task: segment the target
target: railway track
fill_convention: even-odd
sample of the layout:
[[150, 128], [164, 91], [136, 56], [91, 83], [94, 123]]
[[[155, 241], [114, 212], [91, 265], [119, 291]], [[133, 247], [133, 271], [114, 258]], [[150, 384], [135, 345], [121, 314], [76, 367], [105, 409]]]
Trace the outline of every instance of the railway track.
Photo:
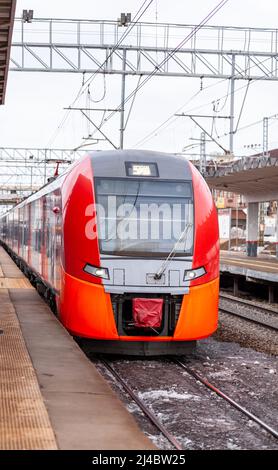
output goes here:
[[[240, 299], [230, 296], [220, 294], [220, 299], [227, 301], [231, 303], [231, 308], [219, 306], [219, 311], [228, 314], [238, 317], [256, 324], [262, 326], [269, 328], [273, 330], [278, 331], [278, 311], [273, 309], [260, 306], [256, 303], [244, 299]], [[256, 308], [259, 312], [264, 314], [266, 318], [259, 318], [255, 312], [241, 312], [232, 307], [236, 305], [243, 305], [249, 307]], [[277, 315], [277, 318], [274, 317]]]
[[[229, 403], [229, 404], [258, 425], [275, 438], [278, 439], [278, 432], [258, 417], [248, 410], [240, 405], [239, 403], [212, 384], [204, 377], [203, 378], [200, 374], [177, 358], [170, 357], [169, 360], [180, 368], [207, 388]], [[167, 429], [157, 418], [148, 406], [139, 397], [109, 362], [105, 359], [101, 359], [101, 362], [114, 378], [123, 388], [135, 403], [136, 403], [147, 418], [162, 434], [171, 444], [176, 450], [183, 450], [177, 438], [170, 432]]]
[[200, 382], [209, 389], [225, 400], [229, 403], [235, 408], [250, 419], [255, 422], [274, 437], [278, 440], [278, 432], [263, 421], [255, 415], [242, 406], [237, 402], [230, 397], [212, 384], [205, 378], [201, 376], [198, 372], [189, 367], [181, 361], [175, 358], [173, 361], [183, 369], [190, 375]]
[[102, 363], [129, 395], [132, 399], [139, 407], [144, 414], [151, 422], [163, 435], [173, 446], [176, 450], [182, 450], [181, 446], [173, 434], [171, 434], [161, 422], [157, 419], [155, 415], [145, 404], [131, 388], [123, 378], [118, 373], [106, 360], [101, 360]]
[[220, 299], [234, 301], [240, 304], [256, 308], [268, 314], [277, 314], [278, 316], [278, 309], [270, 305], [267, 307], [260, 302], [248, 300], [221, 292], [220, 293], [219, 295]]

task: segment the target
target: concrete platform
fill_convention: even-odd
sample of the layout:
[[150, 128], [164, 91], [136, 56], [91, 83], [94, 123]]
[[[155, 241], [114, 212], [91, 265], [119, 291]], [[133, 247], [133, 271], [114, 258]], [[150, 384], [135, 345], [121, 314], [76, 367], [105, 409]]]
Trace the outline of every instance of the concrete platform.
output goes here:
[[85, 356], [45, 303], [16, 266], [4, 250], [0, 247], [0, 372], [1, 376], [0, 389], [0, 449], [86, 449], [90, 450], [123, 449], [154, 449], [153, 445], [139, 429], [135, 421], [93, 365]]
[[242, 275], [248, 278], [256, 279], [268, 282], [277, 283], [278, 281], [278, 259], [274, 257], [267, 257], [259, 256], [255, 258], [251, 257], [247, 257], [246, 254], [235, 252], [221, 251], [220, 256], [220, 272], [223, 273], [228, 272], [232, 274], [238, 275]]

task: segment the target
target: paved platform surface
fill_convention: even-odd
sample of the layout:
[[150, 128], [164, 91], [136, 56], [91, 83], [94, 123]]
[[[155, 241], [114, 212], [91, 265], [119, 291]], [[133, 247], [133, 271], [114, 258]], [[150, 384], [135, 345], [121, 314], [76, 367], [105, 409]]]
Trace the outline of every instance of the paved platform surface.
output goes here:
[[220, 256], [220, 272], [229, 272], [233, 274], [245, 275], [245, 276], [272, 282], [278, 282], [278, 260], [274, 257], [267, 257], [259, 256], [255, 258], [251, 257], [247, 257], [246, 254], [235, 252], [221, 251]]
[[0, 449], [88, 449], [95, 450], [118, 449], [154, 449], [153, 445], [139, 429], [135, 421], [93, 365], [85, 356], [45, 303], [4, 250], [0, 248], [0, 372], [1, 376], [0, 387]]

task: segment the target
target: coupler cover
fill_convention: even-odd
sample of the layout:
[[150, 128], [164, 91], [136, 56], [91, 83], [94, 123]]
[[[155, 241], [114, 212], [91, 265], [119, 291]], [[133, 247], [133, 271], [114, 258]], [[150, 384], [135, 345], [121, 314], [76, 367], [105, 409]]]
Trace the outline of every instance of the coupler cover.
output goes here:
[[163, 303], [163, 299], [138, 298], [132, 298], [132, 310], [134, 322], [136, 327], [147, 328], [159, 328], [161, 325], [162, 319]]

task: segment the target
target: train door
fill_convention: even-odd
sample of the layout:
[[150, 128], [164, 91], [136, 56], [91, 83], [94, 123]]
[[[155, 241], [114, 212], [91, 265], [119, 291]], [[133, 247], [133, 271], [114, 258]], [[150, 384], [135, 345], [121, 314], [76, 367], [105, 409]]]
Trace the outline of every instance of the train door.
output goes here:
[[44, 202], [44, 223], [43, 227], [44, 233], [44, 276], [48, 283], [58, 291], [60, 290], [60, 273], [61, 241], [61, 195], [60, 190], [55, 190], [54, 192], [46, 195]]
[[27, 232], [28, 236], [27, 243], [27, 261], [29, 266], [31, 266], [32, 252], [32, 205], [33, 204], [29, 203], [26, 208], [27, 210], [25, 216], [26, 216], [27, 224]]
[[19, 210], [19, 230], [18, 245], [19, 243], [18, 249], [18, 253], [21, 258], [23, 258], [24, 248], [24, 207], [21, 207]]
[[54, 245], [54, 256], [55, 260], [54, 265], [54, 271], [53, 276], [54, 286], [57, 291], [60, 292], [61, 270], [61, 250], [62, 236], [61, 232], [62, 220], [62, 204], [60, 188], [54, 191], [54, 198], [53, 202], [54, 206], [53, 205], [52, 211], [55, 217], [54, 228], [55, 226], [54, 240], [55, 238]]
[[19, 244], [19, 219], [19, 214], [18, 209], [14, 209], [13, 229], [12, 234], [12, 248], [15, 253], [18, 254]]
[[10, 211], [8, 215], [8, 239], [7, 244], [12, 250], [13, 242], [12, 244], [13, 238], [13, 221], [14, 215], [13, 211]]
[[47, 247], [47, 203], [46, 198], [44, 195], [41, 199], [42, 209], [42, 275], [43, 279], [47, 279], [48, 268]]
[[52, 274], [53, 270], [52, 266], [53, 254], [53, 248], [52, 243], [53, 245], [52, 228], [52, 212], [51, 207], [52, 205], [51, 200], [51, 194], [47, 194], [45, 197], [44, 208], [44, 229], [45, 251], [45, 278], [50, 285], [52, 285]]

